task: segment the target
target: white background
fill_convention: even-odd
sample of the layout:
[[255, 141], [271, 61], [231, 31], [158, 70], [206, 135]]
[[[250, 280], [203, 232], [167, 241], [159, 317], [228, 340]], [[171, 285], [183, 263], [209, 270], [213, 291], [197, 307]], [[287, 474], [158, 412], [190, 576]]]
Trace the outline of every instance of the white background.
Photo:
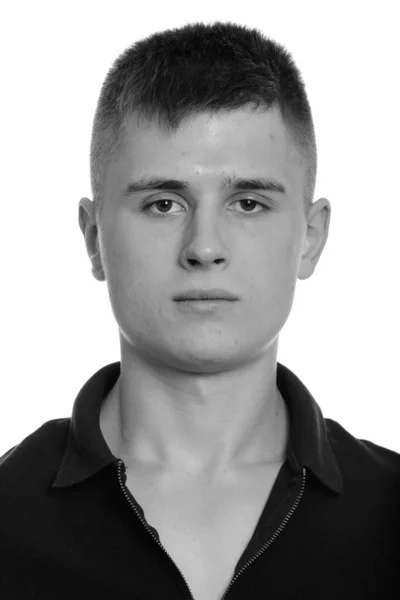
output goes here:
[[120, 359], [118, 332], [109, 301], [106, 282], [95, 281], [78, 222], [78, 199], [90, 195], [89, 152], [92, 121], [101, 85], [114, 59], [129, 45], [154, 32], [196, 21], [231, 21], [256, 27], [285, 46], [292, 54], [305, 79], [316, 126], [319, 166], [315, 200], [324, 195], [333, 205], [329, 239], [312, 278], [298, 283], [292, 312], [280, 336], [278, 360], [296, 373], [312, 393], [326, 417], [335, 419], [354, 435], [400, 452], [399, 416], [400, 256], [399, 144], [400, 128], [399, 60], [400, 48], [395, 2], [306, 2], [270, 1], [237, 3], [229, 2], [82, 2], [5, 2], [1, 11], [1, 259], [2, 274], [1, 313], [2, 391], [0, 405], [0, 455], [50, 419], [70, 416], [77, 393], [93, 373], [105, 365]]

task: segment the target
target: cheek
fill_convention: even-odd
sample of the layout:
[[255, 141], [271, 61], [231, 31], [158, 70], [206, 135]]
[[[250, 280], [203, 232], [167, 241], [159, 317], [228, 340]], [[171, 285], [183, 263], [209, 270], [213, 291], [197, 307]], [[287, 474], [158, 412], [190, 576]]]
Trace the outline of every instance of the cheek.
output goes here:
[[148, 236], [144, 236], [138, 227], [135, 227], [131, 216], [122, 210], [119, 214], [114, 216], [114, 220], [109, 222], [104, 241], [105, 241], [106, 261], [110, 276], [113, 280], [118, 277], [121, 281], [118, 282], [131, 288], [132, 280], [140, 283], [152, 259], [151, 248], [148, 247], [150, 243]]
[[284, 246], [282, 251], [281, 260], [281, 272], [285, 283], [285, 287], [293, 288], [294, 283], [296, 279], [297, 267], [298, 246], [296, 240], [290, 239]]
[[284, 241], [280, 240], [269, 251], [265, 261], [265, 265], [262, 271], [265, 276], [264, 284], [265, 292], [272, 302], [280, 302], [285, 303], [285, 298], [291, 296], [294, 290], [297, 274], [297, 258], [298, 250], [296, 241], [289, 237]]
[[293, 271], [298, 260], [298, 251], [299, 251], [297, 239], [291, 237], [284, 246], [283, 251], [283, 261], [288, 265], [288, 270]]
[[136, 243], [133, 242], [133, 237], [125, 232], [115, 231], [108, 238], [104, 256], [107, 284], [112, 302], [120, 310], [143, 310], [145, 306], [144, 298], [152, 297], [147, 290], [148, 272], [148, 265], [145, 264], [145, 253], [141, 252]]

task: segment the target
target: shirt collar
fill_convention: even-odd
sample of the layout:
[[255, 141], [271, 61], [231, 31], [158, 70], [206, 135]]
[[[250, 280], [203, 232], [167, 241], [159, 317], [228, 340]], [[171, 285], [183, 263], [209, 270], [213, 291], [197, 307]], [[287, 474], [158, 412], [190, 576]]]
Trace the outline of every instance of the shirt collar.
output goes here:
[[[116, 463], [119, 459], [112, 454], [102, 434], [100, 427], [100, 410], [102, 403], [115, 384], [120, 374], [121, 362], [117, 361], [101, 368], [85, 383], [75, 400], [71, 417], [65, 452], [53, 486], [57, 488], [75, 485], [85, 480], [112, 463]], [[295, 374], [281, 363], [277, 362], [277, 386], [288, 408], [290, 419], [290, 431], [287, 449], [287, 458], [292, 469], [297, 473], [304, 467], [310, 469], [320, 482], [336, 493], [342, 493], [342, 479], [339, 467], [330, 445], [324, 417], [318, 405], [308, 390]]]
[[291, 370], [277, 362], [277, 386], [287, 405], [290, 417], [290, 432], [287, 450], [287, 457], [290, 464], [296, 473], [304, 467], [309, 468], [322, 484], [326, 486], [331, 490], [339, 494], [343, 493], [343, 481], [339, 466], [330, 444], [325, 420], [319, 406], [307, 388]]

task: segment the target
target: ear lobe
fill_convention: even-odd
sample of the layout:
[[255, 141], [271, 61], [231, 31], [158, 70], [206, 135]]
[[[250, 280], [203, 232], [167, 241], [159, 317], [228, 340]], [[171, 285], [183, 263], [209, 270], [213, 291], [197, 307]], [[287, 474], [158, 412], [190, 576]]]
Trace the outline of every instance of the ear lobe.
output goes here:
[[97, 266], [97, 263], [96, 265], [92, 267], [92, 273], [95, 279], [99, 281], [105, 281], [105, 275], [102, 266]]

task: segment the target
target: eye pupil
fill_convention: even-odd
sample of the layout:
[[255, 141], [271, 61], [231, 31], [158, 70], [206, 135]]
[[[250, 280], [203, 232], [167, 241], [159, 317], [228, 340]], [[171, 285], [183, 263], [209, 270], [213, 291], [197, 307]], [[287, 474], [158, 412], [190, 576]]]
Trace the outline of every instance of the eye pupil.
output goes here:
[[[173, 202], [172, 201], [172, 200], [167, 199], [164, 199], [157, 201], [156, 204], [169, 203]], [[169, 208], [169, 206], [167, 207], [164, 204], [163, 208], [165, 209], [165, 208]]]
[[[246, 203], [254, 203], [255, 201], [251, 199], [244, 199], [242, 200], [241, 201], [241, 202]], [[251, 208], [251, 206], [247, 205], [246, 204], [246, 208]]]

